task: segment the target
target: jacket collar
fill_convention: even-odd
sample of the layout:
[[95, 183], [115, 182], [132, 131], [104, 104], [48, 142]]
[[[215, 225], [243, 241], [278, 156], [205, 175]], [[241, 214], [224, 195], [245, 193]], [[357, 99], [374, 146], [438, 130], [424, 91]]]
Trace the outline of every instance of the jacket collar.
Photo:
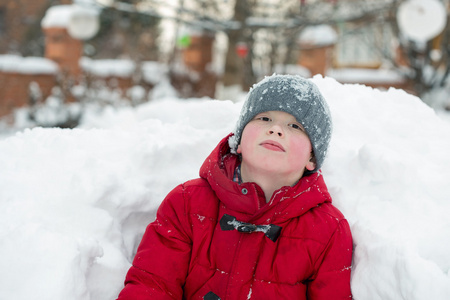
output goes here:
[[263, 217], [267, 218], [267, 214], [280, 219], [287, 219], [299, 216], [320, 204], [326, 202], [331, 202], [331, 198], [328, 191], [320, 171], [310, 175], [302, 177], [297, 184], [292, 187], [285, 186], [275, 192], [270, 202], [266, 204], [264, 195], [261, 188], [257, 184], [249, 182], [240, 184], [233, 181], [233, 174], [236, 167], [240, 164], [240, 160], [238, 156], [231, 153], [228, 140], [231, 134], [221, 140], [221, 141], [207, 158], [200, 169], [200, 177], [206, 179], [222, 203], [229, 209], [248, 216], [248, 218], [253, 219]]

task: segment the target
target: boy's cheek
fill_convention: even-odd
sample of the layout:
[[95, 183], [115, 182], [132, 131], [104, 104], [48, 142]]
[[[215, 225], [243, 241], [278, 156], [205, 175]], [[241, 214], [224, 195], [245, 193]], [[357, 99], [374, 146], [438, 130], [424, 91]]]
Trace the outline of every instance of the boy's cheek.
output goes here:
[[249, 123], [244, 129], [243, 134], [242, 132], [241, 144], [244, 143], [248, 143], [253, 141], [256, 140], [256, 139], [259, 134], [261, 130], [259, 127]]
[[309, 160], [310, 156], [311, 151], [312, 153], [312, 146], [309, 140], [310, 139], [302, 139], [300, 140], [291, 140], [291, 142], [289, 146], [290, 150], [298, 154], [296, 156], [298, 160], [298, 158], [305, 159]]

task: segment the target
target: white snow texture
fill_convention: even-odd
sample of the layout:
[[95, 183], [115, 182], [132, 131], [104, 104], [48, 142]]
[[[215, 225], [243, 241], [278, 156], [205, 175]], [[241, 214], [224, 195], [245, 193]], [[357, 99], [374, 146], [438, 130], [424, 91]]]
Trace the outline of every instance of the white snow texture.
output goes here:
[[[200, 99], [181, 100], [173, 97], [150, 102], [134, 108], [110, 109], [101, 115], [89, 114], [79, 128], [72, 130], [35, 128], [26, 130], [0, 141], [0, 299], [95, 300], [114, 300], [123, 286], [124, 278], [146, 225], [154, 219], [156, 210], [167, 193], [179, 183], [198, 176], [200, 165], [220, 139], [233, 130], [242, 104], [242, 97], [235, 102]], [[314, 77], [313, 81], [318, 85], [330, 107], [334, 125], [334, 131], [327, 157], [322, 170], [335, 204], [349, 220], [354, 239], [354, 256], [352, 270], [352, 291], [356, 300], [429, 300], [450, 300], [450, 184], [450, 125], [442, 120], [419, 99], [400, 90], [381, 91], [359, 85], [343, 85], [330, 78]]]

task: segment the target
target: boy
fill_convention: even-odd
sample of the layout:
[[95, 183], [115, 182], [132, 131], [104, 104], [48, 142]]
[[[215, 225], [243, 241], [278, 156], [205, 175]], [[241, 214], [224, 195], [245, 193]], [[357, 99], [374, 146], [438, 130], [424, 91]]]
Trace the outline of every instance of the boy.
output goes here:
[[273, 75], [264, 79], [250, 90], [241, 112], [234, 135], [224, 138], [205, 161], [200, 170], [200, 178], [181, 184], [170, 192], [159, 208], [156, 220], [148, 226], [126, 278], [125, 286], [117, 299], [223, 299], [351, 299], [350, 280], [352, 241], [349, 225], [341, 213], [334, 207], [319, 169], [323, 162], [331, 136], [332, 124], [327, 104], [317, 88], [311, 81], [293, 75]]

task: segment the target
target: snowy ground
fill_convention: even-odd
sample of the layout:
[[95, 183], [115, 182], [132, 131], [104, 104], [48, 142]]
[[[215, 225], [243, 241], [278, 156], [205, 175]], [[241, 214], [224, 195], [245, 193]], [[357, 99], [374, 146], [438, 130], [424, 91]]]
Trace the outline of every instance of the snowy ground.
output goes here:
[[[178, 183], [197, 176], [200, 165], [219, 140], [232, 130], [243, 100], [232, 101], [186, 100], [165, 98], [132, 109], [108, 110], [101, 115], [89, 114], [79, 128], [71, 130], [37, 128], [24, 131], [0, 141], [0, 299], [95, 300], [114, 299], [123, 286], [123, 280], [146, 224], [153, 220], [157, 207], [166, 194]], [[354, 238], [354, 255], [352, 282], [354, 298], [358, 300], [389, 300], [450, 299], [450, 184], [450, 126], [418, 99], [399, 90], [383, 92], [359, 85], [341, 85], [332, 79], [313, 78], [330, 104], [335, 126], [331, 148], [323, 169], [325, 178], [336, 205], [348, 218]]]

